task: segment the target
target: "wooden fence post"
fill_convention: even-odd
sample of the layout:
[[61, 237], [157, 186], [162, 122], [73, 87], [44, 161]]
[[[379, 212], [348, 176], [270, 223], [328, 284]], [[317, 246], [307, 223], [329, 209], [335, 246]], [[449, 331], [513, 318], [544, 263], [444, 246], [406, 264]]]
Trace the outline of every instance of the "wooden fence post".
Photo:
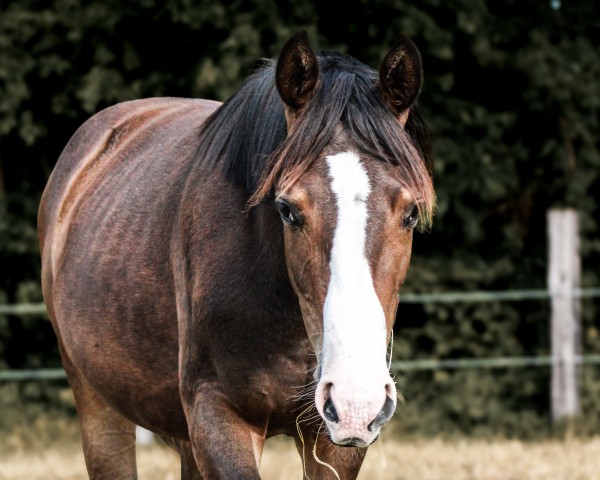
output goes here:
[[554, 422], [564, 418], [578, 415], [580, 411], [579, 396], [578, 360], [581, 350], [580, 315], [580, 298], [576, 294], [580, 286], [579, 230], [577, 212], [572, 209], [553, 209], [548, 211], [549, 257], [548, 287], [551, 298], [551, 345], [553, 361], [551, 383], [552, 418]]

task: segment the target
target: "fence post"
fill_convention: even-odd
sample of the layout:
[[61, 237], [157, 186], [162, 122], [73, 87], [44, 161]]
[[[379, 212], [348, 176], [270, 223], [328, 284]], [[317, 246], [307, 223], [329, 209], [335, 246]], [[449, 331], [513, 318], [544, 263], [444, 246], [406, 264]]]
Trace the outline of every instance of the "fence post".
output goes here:
[[564, 418], [578, 415], [580, 411], [578, 390], [579, 385], [577, 359], [581, 350], [580, 317], [580, 299], [574, 295], [580, 285], [579, 233], [577, 212], [572, 209], [553, 209], [548, 211], [549, 257], [548, 287], [551, 298], [551, 345], [553, 361], [551, 383], [552, 418], [554, 422]]

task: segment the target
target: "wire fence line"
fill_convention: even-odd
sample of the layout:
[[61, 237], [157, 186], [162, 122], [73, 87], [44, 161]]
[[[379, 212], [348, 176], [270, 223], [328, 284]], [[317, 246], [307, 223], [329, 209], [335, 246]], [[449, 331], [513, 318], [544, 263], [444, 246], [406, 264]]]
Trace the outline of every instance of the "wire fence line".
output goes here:
[[[549, 299], [554, 293], [546, 289], [527, 289], [523, 290], [499, 291], [442, 292], [426, 293], [400, 293], [400, 304], [451, 303], [471, 303], [501, 301], [513, 301], [540, 300]], [[21, 304], [10, 304], [0, 305], [0, 315], [13, 315], [17, 316], [36, 315], [47, 315], [46, 308], [43, 303], [25, 303]], [[600, 288], [581, 288], [565, 293], [575, 298], [600, 298]]]
[[[400, 293], [400, 303], [420, 303], [424, 304], [429, 303], [475, 303], [480, 302], [503, 301], [546, 300], [550, 298], [555, 294], [547, 289], [530, 289], [526, 290], [498, 291], [445, 292], [425, 293]], [[577, 298], [600, 298], [600, 288], [580, 288], [564, 294]]]
[[67, 378], [64, 369], [60, 368], [51, 369], [47, 368], [41, 368], [39, 369], [30, 369], [8, 370], [0, 370], [0, 381], [21, 381], [44, 380], [64, 380]]
[[[405, 361], [392, 361], [390, 368], [393, 373], [400, 374], [411, 371], [437, 370], [476, 369], [482, 368], [486, 369], [505, 368], [540, 367], [548, 367], [568, 363], [565, 359], [547, 355], [542, 356], [501, 357], [481, 358], [437, 359], [425, 359]], [[54, 369], [0, 370], [0, 381], [23, 381], [46, 380], [66, 380], [66, 372], [61, 368]], [[570, 361], [577, 365], [600, 365], [600, 354], [577, 355]]]
[[546, 367], [570, 363], [577, 365], [595, 365], [600, 364], [600, 354], [590, 354], [588, 355], [578, 355], [569, 360], [555, 356], [546, 355], [542, 356], [502, 357], [483, 358], [433, 359], [429, 359], [405, 361], [395, 361], [391, 363], [391, 370], [397, 373], [401, 373], [407, 371], [424, 370], [447, 369], [502, 368], [539, 367]]
[[[430, 359], [395, 361], [391, 363], [391, 370], [398, 373], [421, 370], [450, 369], [496, 368], [548, 367], [553, 365], [564, 364], [566, 360], [555, 356], [540, 356], [444, 359]], [[400, 293], [400, 303], [408, 304], [447, 303], [471, 303], [501, 301], [547, 300], [553, 295], [548, 289], [531, 289], [527, 290], [419, 293]], [[66, 379], [66, 374], [62, 368], [50, 369], [40, 369], [16, 370], [0, 370], [0, 381], [62, 380]], [[0, 305], [0, 315], [29, 316], [27, 315], [47, 316], [46, 306], [42, 303]], [[566, 293], [576, 298], [600, 298], [600, 288], [584, 288], [574, 290]], [[600, 364], [600, 355], [591, 354], [572, 357], [571, 362], [578, 365], [587, 364]]]
[[17, 316], [36, 315], [40, 315], [47, 316], [47, 312], [46, 307], [44, 303], [25, 303], [21, 304], [8, 304], [0, 305], [0, 315], [12, 315]]

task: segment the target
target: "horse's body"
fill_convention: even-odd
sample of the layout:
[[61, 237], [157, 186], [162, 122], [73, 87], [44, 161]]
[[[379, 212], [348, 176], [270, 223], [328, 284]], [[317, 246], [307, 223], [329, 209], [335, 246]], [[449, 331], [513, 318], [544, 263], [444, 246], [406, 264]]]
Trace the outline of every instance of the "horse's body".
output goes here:
[[[327, 338], [341, 341], [327, 321], [342, 306], [325, 277], [352, 276], [332, 260], [344, 247], [335, 247], [335, 202], [329, 201], [333, 191], [340, 202], [345, 194], [327, 180], [341, 160], [357, 164], [357, 176], [363, 175], [358, 158], [334, 146], [349, 135], [344, 134], [315, 153], [326, 157], [328, 166], [314, 158], [290, 184], [281, 188], [281, 177], [288, 173], [259, 158], [257, 165], [242, 162], [272, 153], [298, 123], [310, 88], [288, 90], [279, 78], [296, 65], [294, 55], [306, 53], [306, 41], [295, 38], [279, 60], [277, 86], [285, 102], [275, 94], [273, 81], [259, 87], [250, 101], [259, 107], [236, 118], [240, 105], [250, 109], [243, 92], [219, 109], [218, 102], [161, 98], [122, 103], [97, 114], [79, 129], [66, 147], [47, 186], [40, 209], [39, 225], [43, 262], [43, 291], [79, 412], [88, 471], [91, 478], [135, 478], [134, 424], [153, 430], [181, 453], [184, 478], [258, 478], [257, 466], [265, 437], [283, 433], [294, 436], [300, 451], [303, 446], [296, 432], [299, 424], [307, 453], [317, 441], [319, 456], [334, 467], [342, 478], [355, 478], [368, 445], [391, 414], [395, 389], [384, 373], [367, 394], [344, 394], [343, 382], [336, 380], [335, 354], [328, 353]], [[370, 238], [364, 240], [378, 260], [369, 268], [377, 272], [365, 288], [373, 290], [365, 304], [376, 302], [373, 312], [381, 312], [381, 329], [373, 337], [385, 354], [385, 342], [396, 308], [394, 297], [406, 271], [410, 242], [403, 237], [389, 250]], [[383, 195], [374, 184], [382, 175], [395, 175], [393, 166], [377, 160], [361, 194]], [[322, 420], [306, 423], [299, 415], [316, 400], [319, 413], [325, 420], [334, 444], [320, 430]], [[333, 471], [305, 454], [306, 473], [313, 478], [335, 478]], [[276, 189], [282, 221], [271, 201], [263, 201], [248, 210], [248, 198], [263, 187], [263, 198]], [[396, 194], [394, 202], [408, 206], [407, 194]], [[273, 76], [264, 72], [246, 90]], [[297, 240], [299, 230], [316, 241]], [[275, 179], [270, 187], [264, 181], [270, 171]], [[377, 376], [366, 361], [366, 375]], [[261, 137], [251, 129], [269, 129]], [[330, 204], [320, 213], [315, 206]], [[303, 67], [305, 81], [312, 73]], [[361, 282], [352, 285], [362, 292]]]

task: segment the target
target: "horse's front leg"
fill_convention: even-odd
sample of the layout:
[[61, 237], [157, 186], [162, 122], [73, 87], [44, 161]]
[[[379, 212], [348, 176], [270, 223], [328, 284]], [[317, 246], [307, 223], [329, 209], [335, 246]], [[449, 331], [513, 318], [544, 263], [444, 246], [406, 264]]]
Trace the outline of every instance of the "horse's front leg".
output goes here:
[[256, 426], [250, 425], [231, 404], [229, 400], [221, 393], [216, 385], [206, 383], [187, 393], [181, 392], [186, 414], [193, 453], [201, 475], [207, 479], [219, 479], [256, 480], [260, 479], [258, 468], [264, 443], [264, 434], [259, 431]]
[[312, 431], [303, 432], [303, 438], [294, 437], [296, 447], [302, 459], [304, 470], [304, 479], [335, 480], [356, 480], [368, 448], [346, 447], [340, 447], [331, 442], [326, 432], [317, 429]]

